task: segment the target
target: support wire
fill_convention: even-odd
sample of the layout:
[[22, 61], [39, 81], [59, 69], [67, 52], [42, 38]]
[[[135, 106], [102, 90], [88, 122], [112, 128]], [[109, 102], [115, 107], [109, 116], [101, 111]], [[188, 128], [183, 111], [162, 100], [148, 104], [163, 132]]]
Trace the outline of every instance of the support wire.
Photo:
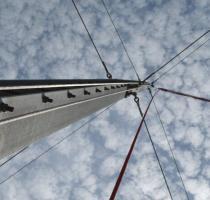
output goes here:
[[108, 79], [112, 79], [112, 76], [110, 72], [109, 72], [105, 62], [103, 60], [99, 52], [98, 48], [97, 48], [95, 43], [86, 25], [82, 16], [81, 15], [79, 10], [74, 0], [72, 0], [72, 2], [77, 12], [78, 16], [79, 16], [82, 23], [87, 33], [92, 44], [93, 45], [96, 52], [97, 53], [100, 60], [106, 72], [106, 75]]
[[[187, 200], [190, 200], [189, 196], [186, 189], [182, 176], [177, 162], [176, 159], [175, 155], [170, 144], [166, 131], [165, 127], [164, 126], [163, 122], [160, 116], [160, 113], [157, 107], [154, 98], [153, 100], [153, 104], [155, 108], [158, 118], [161, 124], [162, 129], [164, 133], [164, 135], [166, 139], [168, 145], [173, 159], [175, 165], [181, 181], [183, 186], [183, 188], [185, 192]], [[149, 92], [152, 97], [152, 93], [150, 89]]]
[[54, 144], [33, 159], [31, 161], [24, 165], [16, 171], [0, 182], [0, 185], [4, 184], [6, 182], [18, 174], [27, 167], [36, 161], [49, 152], [55, 148], [60, 144], [62, 143], [69, 138], [75, 134], [82, 128], [97, 118], [103, 113], [112, 107], [115, 104], [113, 104], [109, 106], [98, 113], [91, 118], [76, 129], [74, 130], [70, 133]]
[[2, 167], [12, 160], [20, 154], [24, 152], [28, 147], [28, 146], [24, 148], [19, 151], [7, 159], [7, 160], [0, 164], [0, 169]]
[[160, 79], [168, 73], [179, 64], [185, 60], [187, 58], [193, 54], [199, 49], [207, 43], [210, 39], [208, 39], [196, 48], [189, 54], [184, 57], [178, 62], [171, 67], [160, 75], [160, 76], [153, 81], [152, 80], [152, 85], [153, 85]]
[[113, 190], [109, 199], [112, 200], [114, 200], [118, 191], [119, 187], [121, 183], [126, 170], [128, 164], [132, 154], [134, 148], [140, 132], [145, 118], [152, 102], [152, 100], [155, 96], [156, 93], [155, 93], [149, 103], [143, 116], [139, 126], [133, 139], [128, 152], [126, 157], [123, 163], [123, 165], [120, 171], [119, 175], [115, 184]]
[[140, 77], [139, 76], [135, 66], [129, 54], [127, 49], [121, 36], [119, 31], [116, 26], [109, 10], [104, 0], [101, 0], [102, 3], [106, 11], [107, 15], [108, 15], [111, 22], [120, 41], [125, 52], [132, 67], [137, 77], [139, 82], [141, 81]]
[[210, 104], [210, 99], [208, 99], [206, 98], [193, 95], [180, 92], [168, 89], [162, 88], [158, 88], [158, 90], [168, 93], [175, 94], [176, 95], [188, 97], [193, 99], [202, 101], [207, 102], [209, 102]]
[[[150, 141], [155, 155], [156, 159], [158, 162], [159, 167], [163, 177], [166, 187], [170, 196], [171, 200], [173, 200], [172, 192], [171, 192], [167, 179], [165, 174], [161, 163], [156, 149], [155, 145], [150, 132], [146, 122], [145, 118], [142, 117], [144, 116], [142, 110], [140, 106], [139, 99], [136, 95], [134, 99], [134, 100], [136, 103], [138, 108], [143, 121], [147, 131], [149, 138]], [[155, 99], [153, 98], [150, 100], [152, 101]], [[151, 97], [155, 97], [153, 96], [155, 95], [151, 96]]]
[[[183, 54], [185, 52], [191, 47], [193, 47], [193, 45], [194, 45], [204, 37], [209, 34], [210, 30], [207, 30], [207, 31], [191, 43], [180, 52], [177, 54], [167, 62], [160, 67], [145, 78], [144, 81], [148, 80], [150, 78], [155, 75], [155, 74], [161, 70], [166, 67], [177, 58]], [[197, 50], [206, 43], [209, 39], [206, 41], [201, 45], [190, 53], [183, 58], [182, 60], [189, 56]], [[178, 62], [178, 63], [173, 66], [173, 67], [177, 66], [180, 62]], [[155, 82], [158, 80], [153, 81]]]

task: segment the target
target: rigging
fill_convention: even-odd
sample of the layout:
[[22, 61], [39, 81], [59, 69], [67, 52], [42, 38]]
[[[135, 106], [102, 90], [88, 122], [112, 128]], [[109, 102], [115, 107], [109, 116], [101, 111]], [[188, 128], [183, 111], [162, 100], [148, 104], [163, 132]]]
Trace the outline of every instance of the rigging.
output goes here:
[[182, 96], [188, 97], [193, 99], [207, 102], [210, 102], [210, 99], [204, 98], [205, 97], [200, 97], [193, 95], [180, 92], [168, 89], [162, 88], [158, 88], [158, 90], [169, 93], [177, 95]]
[[108, 8], [104, 0], [101, 0], [102, 3], [106, 11], [107, 15], [108, 15], [111, 22], [120, 41], [125, 52], [132, 67], [137, 77], [139, 82], [141, 81], [140, 77], [139, 76], [135, 66], [129, 54], [127, 49], [121, 36], [119, 30], [118, 30], [116, 25], [115, 24], [110, 12], [108, 9]]
[[[189, 47], [194, 47], [192, 46], [198, 43], [196, 42], [200, 42], [199, 41], [210, 33], [210, 30], [207, 31], [191, 43], [180, 52], [177, 54], [167, 62], [153, 72], [144, 79], [144, 81], [148, 80], [150, 78], [155, 75], [155, 74], [161, 70], [166, 67], [177, 58], [180, 56], [189, 49], [191, 48]], [[209, 40], [208, 38], [205, 42], [200, 45], [195, 49], [191, 52], [189, 53], [177, 63], [170, 68], [170, 70], [176, 66], [182, 61], [200, 48]], [[157, 81], [160, 77], [158, 78], [154, 81], [153, 82], [153, 83]]]
[[24, 152], [28, 147], [28, 146], [24, 148], [13, 155], [7, 159], [7, 160], [0, 164], [0, 168], [5, 165], [9, 162], [15, 158], [20, 154]]
[[[174, 155], [166, 134], [166, 132], [156, 106], [154, 100], [155, 93], [152, 97], [146, 110], [144, 114], [143, 114], [139, 104], [138, 105], [139, 110], [142, 117], [142, 119], [138, 129], [131, 145], [128, 153], [120, 173], [112, 193], [110, 199], [114, 199], [116, 195], [121, 182], [134, 148], [143, 123], [144, 123], [151, 143], [155, 153], [156, 158], [158, 162], [171, 199], [173, 199], [167, 180], [162, 167], [153, 141], [146, 122], [145, 119], [147, 113], [152, 102], [154, 103], [156, 110], [167, 140], [176, 166], [179, 174], [182, 181], [183, 186], [186, 192], [186, 189]], [[28, 163], [19, 169], [4, 180], [0, 182], [0, 185], [4, 183], [19, 173], [25, 168], [46, 154], [53, 149], [58, 145], [74, 134], [80, 129], [111, 107], [111, 105], [101, 112], [83, 124], [78, 128], [69, 134], [53, 145], [33, 159]], [[106, 72], [107, 78], [111, 79], [112, 77], [111, 73], [108, 70], [106, 64], [103, 60], [84, 21], [74, 0], [72, 0], [74, 6], [91, 41]], [[130, 63], [134, 70], [140, 83], [140, 78], [124, 43], [119, 31], [116, 26], [108, 9], [104, 1], [105, 0], [101, 0], [107, 13], [114, 28], [117, 34]], [[154, 75], [162, 69], [166, 67], [166, 66], [177, 58], [189, 48], [193, 46], [199, 40], [209, 33], [209, 30], [189, 45], [179, 53], [162, 66], [149, 75], [144, 81], [145, 81]], [[189, 54], [182, 59], [168, 70], [162, 74], [156, 79], [151, 83], [153, 84], [172, 69], [180, 63], [186, 58], [191, 55], [205, 44], [209, 39], [195, 49]], [[204, 98], [178, 92], [162, 88], [158, 88], [162, 91], [189, 97], [196, 99], [210, 102], [210, 100]], [[0, 166], [1, 167], [14, 158], [19, 154], [23, 152], [27, 147], [20, 151], [3, 163]], [[136, 98], [136, 103], [139, 103], [139, 99]], [[86, 95], [90, 95], [89, 94], [86, 90]], [[187, 196], [187, 191], [186, 194]]]
[[96, 52], [97, 53], [100, 60], [106, 72], [106, 75], [108, 79], [112, 79], [112, 76], [110, 72], [109, 72], [105, 62], [103, 60], [99, 52], [98, 48], [97, 48], [95, 43], [88, 29], [82, 16], [81, 15], [79, 10], [74, 0], [72, 0], [72, 2], [76, 10], [78, 15], [79, 15], [81, 21], [87, 33], [92, 44], [93, 45]]
[[153, 81], [152, 82], [151, 84], [154, 85], [154, 83], [155, 83], [164, 76], [170, 71], [174, 68], [179, 64], [185, 60], [187, 58], [193, 54], [199, 49], [207, 43], [210, 39], [207, 40], [200, 45], [196, 48], [189, 54], [184, 57], [178, 62], [171, 67], [163, 73]]
[[138, 137], [143, 124], [145, 118], [152, 102], [152, 100], [154, 97], [156, 93], [155, 93], [149, 103], [144, 114], [139, 126], [135, 135], [132, 142], [126, 157], [125, 159], [122, 167], [116, 182], [110, 197], [110, 200], [114, 200], [118, 191], [120, 185], [126, 169], [131, 156], [136, 143]]
[[[29, 162], [24, 165], [16, 171], [3, 180], [1, 182], [0, 180], [0, 185], [4, 184], [6, 182], [18, 174], [27, 167], [36, 161], [49, 152], [69, 138], [75, 134], [82, 128], [84, 127], [97, 118], [101, 115], [106, 111], [110, 109], [114, 104], [111, 105], [101, 111], [85, 122], [76, 129], [74, 130], [70, 133], [54, 144], [37, 156]], [[19, 152], [21, 153], [24, 151]]]
[[[171, 192], [167, 179], [162, 166], [161, 163], [161, 162], [158, 155], [155, 145], [150, 132], [145, 119], [142, 121], [144, 121], [144, 124], [146, 128], [148, 136], [154, 152], [156, 159], [158, 162], [159, 167], [161, 172], [166, 186], [171, 199], [173, 200], [172, 192]], [[137, 104], [140, 114], [143, 120], [143, 114], [141, 107], [140, 106], [139, 99], [136, 95], [135, 99], [134, 99]], [[151, 95], [152, 101], [153, 102], [154, 100], [153, 95]]]
[[[173, 159], [175, 166], [179, 175], [179, 177], [182, 183], [184, 191], [185, 191], [186, 196], [188, 200], [190, 199], [186, 189], [186, 187], [183, 180], [178, 164], [176, 160], [176, 158], [171, 146], [167, 135], [166, 130], [164, 126], [163, 122], [161, 118], [160, 113], [157, 107], [154, 98], [153, 100], [153, 104], [155, 108], [157, 115], [163, 131], [168, 145]], [[152, 97], [152, 93], [150, 89], [149, 92], [151, 97]]]

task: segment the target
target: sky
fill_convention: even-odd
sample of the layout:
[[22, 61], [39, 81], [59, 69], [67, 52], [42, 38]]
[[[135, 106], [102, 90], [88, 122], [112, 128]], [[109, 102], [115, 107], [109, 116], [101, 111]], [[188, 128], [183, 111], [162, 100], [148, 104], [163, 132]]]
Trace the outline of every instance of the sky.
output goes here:
[[[104, 200], [109, 198], [129, 146], [141, 120], [138, 110], [132, 97], [120, 101], [88, 125], [81, 129], [75, 134], [0, 186], [0, 199], [13, 200], [55, 200], [59, 199], [66, 200]], [[65, 79], [106, 78], [105, 72], [73, 6], [71, 0], [0, 0], [0, 79]], [[108, 7], [141, 79], [143, 79], [194, 40], [209, 29], [210, 14], [210, 2], [206, 0], [170, 0], [105, 0]], [[160, 92], [155, 98], [155, 102], [159, 111], [190, 199], [195, 200], [210, 200], [210, 131], [209, 113], [210, 105], [197, 101]], [[116, 199], [123, 200], [166, 200], [170, 198], [145, 128], [143, 128], [124, 177]], [[100, 0], [75, 0], [91, 34], [113, 78], [128, 79], [136, 79], [135, 74]], [[207, 42], [204, 46], [182, 62], [157, 82], [155, 86], [168, 88], [210, 98], [210, 84], [209, 73], [210, 55], [209, 50], [210, 42]], [[181, 200], [186, 197], [155, 109], [152, 104], [146, 120], [166, 175], [174, 199]], [[9, 163], [0, 169], [0, 180], [3, 180], [29, 162], [45, 150], [78, 127], [89, 118], [85, 118], [33, 144], [21, 154]], [[141, 106], [145, 110], [150, 97], [146, 91], [139, 94]]]

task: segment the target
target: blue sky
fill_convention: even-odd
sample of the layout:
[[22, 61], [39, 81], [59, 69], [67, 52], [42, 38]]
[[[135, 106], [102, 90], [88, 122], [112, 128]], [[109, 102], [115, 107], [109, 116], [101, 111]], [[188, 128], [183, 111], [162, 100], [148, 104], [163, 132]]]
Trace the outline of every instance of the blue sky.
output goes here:
[[[68, 199], [72, 200], [91, 199], [108, 199], [133, 136], [140, 122], [140, 116], [132, 98], [128, 98], [119, 102], [89, 125], [85, 127], [72, 137], [31, 165], [26, 168], [12, 179], [0, 186], [0, 199], [43, 200]], [[0, 79], [7, 79], [88, 78], [106, 78], [104, 71], [75, 10], [70, 0], [0, 0]], [[206, 0], [179, 0], [175, 1], [163, 0], [150, 1], [142, 0], [105, 0], [139, 74], [142, 79], [170, 58], [203, 33], [209, 29], [210, 14], [210, 2]], [[175, 154], [187, 189], [191, 199], [202, 200], [210, 200], [210, 140], [209, 105], [185, 98], [160, 93], [155, 99], [158, 108], [161, 114], [169, 139]], [[170, 199], [151, 146], [145, 130], [143, 130], [122, 183], [117, 199], [133, 200]], [[75, 0], [102, 56], [114, 78], [136, 79], [135, 75], [102, 5], [100, 0]], [[210, 43], [208, 42], [192, 56], [188, 58], [157, 83], [158, 86], [174, 89], [210, 98], [210, 86], [209, 73], [210, 55], [209, 51]], [[161, 127], [153, 107], [151, 107], [147, 121], [175, 199], [186, 199], [184, 192], [172, 159]], [[2, 180], [20, 168], [64, 136], [68, 134], [86, 120], [84, 119], [32, 145], [26, 151], [0, 170], [0, 176]], [[140, 93], [140, 97], [142, 108], [147, 105], [149, 97], [147, 93]]]

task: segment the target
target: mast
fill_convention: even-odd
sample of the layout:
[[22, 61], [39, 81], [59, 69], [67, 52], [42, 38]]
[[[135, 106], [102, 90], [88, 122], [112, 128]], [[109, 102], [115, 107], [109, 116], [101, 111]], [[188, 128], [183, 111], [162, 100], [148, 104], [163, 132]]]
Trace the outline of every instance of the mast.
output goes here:
[[136, 81], [112, 79], [108, 80], [100, 79], [102, 80], [97, 79], [93, 80], [12, 80], [4, 80], [0, 81], [0, 158], [4, 157], [25, 147], [42, 138], [51, 134], [56, 131], [65, 127], [72, 123], [85, 117], [124, 98], [130, 93], [142, 91], [148, 87], [147, 83], [143, 83]]

